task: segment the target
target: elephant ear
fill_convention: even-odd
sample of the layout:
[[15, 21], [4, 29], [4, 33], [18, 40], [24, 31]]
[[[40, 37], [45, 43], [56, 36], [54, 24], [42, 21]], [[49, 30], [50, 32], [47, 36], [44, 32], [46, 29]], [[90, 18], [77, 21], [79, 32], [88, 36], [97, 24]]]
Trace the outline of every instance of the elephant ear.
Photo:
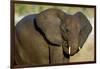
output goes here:
[[61, 23], [61, 21], [57, 16], [48, 14], [41, 13], [37, 15], [36, 18], [36, 24], [39, 29], [40, 27], [40, 30], [44, 33], [45, 37], [49, 43], [56, 44], [57, 45], [61, 45], [62, 41], [60, 28], [59, 27]]
[[87, 18], [83, 13], [79, 12], [78, 12], [74, 15], [78, 17], [80, 21], [80, 25], [81, 27], [79, 40], [80, 41], [79, 44], [80, 48], [84, 47], [83, 46], [83, 45], [87, 39], [92, 29], [92, 27], [89, 20]]

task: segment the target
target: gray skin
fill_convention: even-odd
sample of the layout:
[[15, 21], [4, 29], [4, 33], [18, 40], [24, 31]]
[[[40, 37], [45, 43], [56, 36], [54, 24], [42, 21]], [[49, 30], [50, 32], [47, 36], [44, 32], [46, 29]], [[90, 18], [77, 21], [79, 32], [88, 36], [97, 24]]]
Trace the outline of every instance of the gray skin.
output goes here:
[[[87, 39], [88, 36], [92, 29], [92, 27], [89, 21], [83, 13], [79, 12], [73, 15], [66, 14], [66, 13], [58, 9], [54, 8], [49, 8], [51, 9], [48, 9], [39, 13], [40, 14], [35, 14], [29, 15], [25, 17], [20, 21], [18, 22], [16, 26], [15, 41], [15, 51], [14, 64], [19, 65], [34, 65], [51, 64], [68, 63], [70, 58], [70, 56], [72, 56], [78, 52], [79, 50], [79, 46], [81, 49], [83, 45]], [[70, 54], [69, 51], [69, 46], [70, 48]]]

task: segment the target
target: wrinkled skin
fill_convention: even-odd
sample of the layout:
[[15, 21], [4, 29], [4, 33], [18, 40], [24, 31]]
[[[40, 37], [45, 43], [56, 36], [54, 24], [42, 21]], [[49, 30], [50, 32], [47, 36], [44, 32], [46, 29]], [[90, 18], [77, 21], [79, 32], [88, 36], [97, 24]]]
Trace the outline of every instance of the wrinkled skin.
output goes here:
[[14, 64], [19, 65], [30, 64], [34, 65], [49, 64], [67, 63], [69, 62], [69, 57], [74, 55], [75, 54], [79, 51], [79, 48], [82, 48], [83, 45], [92, 29], [92, 28], [89, 21], [83, 13], [79, 12], [73, 15], [66, 14], [66, 13], [58, 9], [52, 8], [41, 12], [38, 14], [34, 15], [29, 15], [23, 18], [16, 26], [15, 43], [15, 51]]

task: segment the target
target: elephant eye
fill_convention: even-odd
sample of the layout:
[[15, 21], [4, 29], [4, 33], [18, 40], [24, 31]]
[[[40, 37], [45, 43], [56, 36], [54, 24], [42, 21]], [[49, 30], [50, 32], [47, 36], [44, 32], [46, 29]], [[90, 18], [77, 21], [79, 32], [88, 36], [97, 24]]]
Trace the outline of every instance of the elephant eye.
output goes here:
[[68, 32], [69, 31], [68, 28], [65, 27], [65, 25], [61, 25], [61, 30], [64, 32]]
[[68, 32], [69, 31], [66, 27], [65, 31]]

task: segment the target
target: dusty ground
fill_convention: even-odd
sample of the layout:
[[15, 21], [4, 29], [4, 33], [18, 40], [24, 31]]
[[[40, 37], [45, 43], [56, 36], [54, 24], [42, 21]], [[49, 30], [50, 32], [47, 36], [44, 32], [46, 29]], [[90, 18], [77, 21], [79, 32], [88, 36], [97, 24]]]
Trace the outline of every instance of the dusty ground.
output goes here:
[[94, 61], [94, 45], [95, 47], [94, 42], [94, 22], [93, 18], [91, 19], [89, 19], [91, 23], [93, 28], [91, 33], [88, 38], [83, 47], [78, 53], [71, 57], [70, 62], [80, 62], [84, 61], [82, 62], [87, 61]]

